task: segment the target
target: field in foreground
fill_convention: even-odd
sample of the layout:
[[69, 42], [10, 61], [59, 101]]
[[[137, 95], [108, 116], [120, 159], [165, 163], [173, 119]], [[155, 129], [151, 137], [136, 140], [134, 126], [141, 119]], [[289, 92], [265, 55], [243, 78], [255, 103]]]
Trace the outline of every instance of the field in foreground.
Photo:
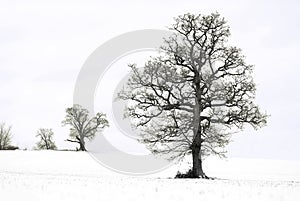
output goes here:
[[265, 201], [287, 200], [294, 201], [299, 200], [300, 196], [300, 161], [286, 161], [251, 159], [236, 159], [238, 158], [223, 160], [210, 158], [205, 161], [205, 169], [207, 174], [218, 178], [214, 180], [186, 179], [169, 179], [174, 176], [178, 168], [182, 169], [184, 167], [176, 165], [160, 173], [141, 177], [128, 176], [115, 173], [101, 166], [86, 153], [82, 152], [36, 151], [0, 151], [0, 192], [1, 200], [18, 200], [26, 201], [61, 200], [84, 201], [101, 200], [105, 201], [114, 200], [157, 200], [192, 200], [214, 201], [221, 200], [236, 201], [249, 200], [254, 201], [258, 200]]

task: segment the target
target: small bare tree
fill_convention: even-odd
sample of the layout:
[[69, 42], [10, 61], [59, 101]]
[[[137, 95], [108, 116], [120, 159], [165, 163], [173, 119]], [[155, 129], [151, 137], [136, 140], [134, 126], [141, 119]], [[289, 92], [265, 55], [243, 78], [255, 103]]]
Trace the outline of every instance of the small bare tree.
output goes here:
[[4, 150], [8, 149], [11, 145], [10, 146], [12, 136], [11, 133], [11, 126], [8, 126], [6, 129], [5, 123], [1, 123], [0, 126], [0, 150]]
[[217, 12], [210, 15], [199, 15], [187, 14], [177, 17], [171, 28], [175, 34], [165, 40], [160, 56], [152, 58], [141, 68], [131, 64], [132, 73], [127, 83], [119, 94], [119, 98], [129, 101], [125, 114], [131, 119], [134, 126], [139, 127], [142, 135], [142, 140], [154, 153], [171, 154], [170, 158], [182, 157], [191, 153], [193, 161], [192, 177], [200, 177], [207, 178], [202, 168], [202, 158], [211, 154], [223, 156], [225, 152], [224, 147], [228, 143], [232, 133], [240, 131], [247, 123], [256, 129], [265, 125], [267, 115], [261, 112], [258, 106], [254, 104], [255, 93], [256, 89], [252, 77], [253, 66], [246, 63], [240, 49], [227, 43], [230, 32], [225, 20]]
[[36, 138], [37, 137], [39, 138], [39, 142], [37, 142], [36, 147], [36, 148], [40, 150], [43, 149], [52, 150], [56, 150], [57, 148], [54, 141], [53, 142], [53, 137], [54, 133], [53, 133], [52, 129], [40, 128], [37, 132]]
[[84, 151], [86, 151], [85, 144], [85, 138], [89, 140], [92, 140], [95, 136], [97, 131], [102, 131], [104, 128], [109, 126], [108, 122], [106, 119], [106, 115], [102, 113], [98, 113], [93, 117], [89, 117], [89, 112], [87, 109], [81, 108], [83, 107], [77, 104], [76, 104], [72, 106], [74, 107], [68, 108], [66, 109], [66, 113], [65, 120], [62, 121], [63, 126], [67, 125], [71, 126], [70, 131], [70, 138], [72, 139], [67, 139], [66, 141], [77, 143], [80, 145], [79, 150]]

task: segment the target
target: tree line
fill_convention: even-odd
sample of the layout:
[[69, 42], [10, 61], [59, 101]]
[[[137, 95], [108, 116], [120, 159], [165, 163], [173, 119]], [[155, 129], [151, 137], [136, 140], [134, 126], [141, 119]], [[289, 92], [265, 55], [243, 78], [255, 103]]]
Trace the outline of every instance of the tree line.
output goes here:
[[[92, 140], [95, 136], [97, 132], [101, 132], [104, 128], [109, 126], [107, 119], [105, 114], [99, 112], [93, 117], [89, 117], [89, 111], [81, 106], [76, 104], [71, 107], [66, 109], [66, 114], [65, 118], [62, 122], [62, 126], [70, 126], [70, 130], [69, 139], [66, 139], [66, 141], [76, 143], [80, 146], [75, 150], [86, 151], [85, 142], [87, 140]], [[42, 128], [38, 129], [35, 137], [39, 140], [33, 148], [33, 149], [38, 150], [57, 150], [57, 147], [53, 138], [54, 134], [53, 130], [50, 128]], [[12, 145], [12, 126], [6, 126], [5, 123], [0, 123], [0, 150], [14, 150], [19, 148]]]

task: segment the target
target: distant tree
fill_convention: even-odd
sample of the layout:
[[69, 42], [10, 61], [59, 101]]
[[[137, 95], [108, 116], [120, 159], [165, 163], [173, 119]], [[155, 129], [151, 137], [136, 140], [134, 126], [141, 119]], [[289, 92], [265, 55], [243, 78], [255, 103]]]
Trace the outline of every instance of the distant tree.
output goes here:
[[96, 114], [97, 115], [93, 117], [89, 117], [89, 111], [86, 109], [82, 108], [82, 106], [76, 104], [71, 107], [66, 109], [66, 114], [65, 118], [62, 122], [63, 126], [69, 125], [71, 127], [70, 130], [70, 138], [72, 139], [67, 139], [66, 141], [77, 143], [80, 145], [79, 150], [84, 151], [86, 151], [85, 143], [85, 139], [92, 140], [95, 136], [97, 131], [101, 132], [104, 128], [109, 126], [109, 124], [106, 118], [106, 115], [100, 112]]
[[254, 102], [256, 88], [252, 78], [253, 66], [246, 63], [240, 49], [227, 43], [230, 34], [229, 27], [224, 19], [217, 12], [209, 15], [201, 15], [185, 14], [176, 18], [170, 29], [174, 31], [174, 35], [166, 39], [162, 47], [159, 56], [151, 58], [141, 69], [134, 64], [130, 65], [132, 72], [127, 83], [119, 94], [119, 99], [128, 100], [126, 111], [127, 117], [131, 118], [133, 125], [140, 128], [142, 140], [153, 153], [164, 154], [169, 154], [171, 159], [185, 156], [191, 153], [193, 162], [191, 177], [198, 177], [207, 178], [202, 168], [202, 158], [211, 154], [223, 156], [225, 152], [224, 148], [229, 142], [232, 133], [240, 131], [247, 124], [257, 129], [265, 125], [267, 116]]
[[37, 132], [36, 138], [37, 136], [39, 139], [39, 140], [36, 145], [36, 149], [42, 150], [43, 149], [52, 150], [56, 150], [57, 148], [54, 141], [53, 142], [53, 137], [54, 133], [53, 133], [52, 129], [40, 128]]
[[11, 126], [8, 126], [6, 129], [5, 123], [1, 123], [0, 126], [0, 150], [6, 150], [10, 145], [12, 136], [11, 131]]

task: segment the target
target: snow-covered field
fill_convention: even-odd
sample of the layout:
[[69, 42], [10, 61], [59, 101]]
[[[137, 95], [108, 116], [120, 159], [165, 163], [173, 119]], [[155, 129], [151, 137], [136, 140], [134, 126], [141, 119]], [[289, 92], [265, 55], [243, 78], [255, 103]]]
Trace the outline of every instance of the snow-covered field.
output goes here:
[[239, 159], [235, 158], [223, 160], [212, 158], [208, 158], [204, 163], [204, 167], [208, 176], [219, 178], [214, 180], [188, 179], [169, 179], [176, 174], [178, 168], [183, 169], [183, 165], [176, 165], [160, 173], [153, 175], [138, 177], [123, 175], [108, 170], [100, 165], [86, 153], [82, 152], [42, 151], [0, 151], [0, 200], [36, 201], [51, 200], [64, 200], [81, 201], [86, 200], [90, 201], [95, 200], [99, 201], [120, 200], [134, 201], [153, 200], [157, 201], [162, 200], [199, 200], [204, 201], [209, 200], [216, 201], [220, 200], [237, 201], [247, 200], [256, 201], [269, 201], [286, 200], [295, 201], [300, 200], [300, 161], [286, 161], [247, 159]]

